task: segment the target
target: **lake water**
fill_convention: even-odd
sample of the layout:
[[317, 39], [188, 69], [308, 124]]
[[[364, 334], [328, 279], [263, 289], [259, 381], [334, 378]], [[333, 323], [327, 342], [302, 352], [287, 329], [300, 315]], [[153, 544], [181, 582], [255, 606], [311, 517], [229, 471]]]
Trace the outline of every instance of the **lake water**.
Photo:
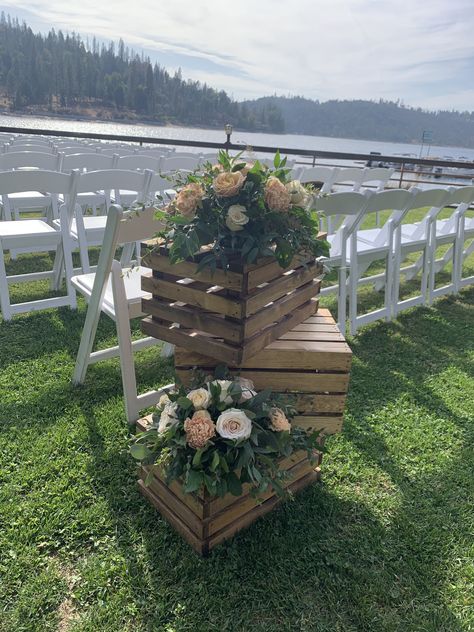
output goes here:
[[[40, 117], [0, 115], [0, 126], [25, 127], [40, 129], [54, 129], [64, 131], [114, 134], [201, 141], [222, 142], [226, 140], [224, 130], [212, 130], [182, 127], [166, 127], [150, 125], [113, 122], [102, 122]], [[361, 153], [379, 152], [385, 155], [404, 155], [419, 156], [421, 145], [350, 139], [288, 134], [277, 134], [255, 133], [235, 131], [232, 135], [232, 141], [246, 146], [268, 146], [315, 150]], [[444, 159], [465, 159], [474, 160], [474, 149], [432, 146], [429, 156]], [[426, 157], [426, 147], [422, 156]]]

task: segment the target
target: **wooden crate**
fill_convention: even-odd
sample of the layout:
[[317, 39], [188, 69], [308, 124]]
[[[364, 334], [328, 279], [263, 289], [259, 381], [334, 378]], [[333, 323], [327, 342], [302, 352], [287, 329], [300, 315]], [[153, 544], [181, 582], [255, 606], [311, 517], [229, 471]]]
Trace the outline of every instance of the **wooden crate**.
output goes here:
[[[312, 258], [296, 257], [288, 269], [283, 270], [274, 259], [269, 258], [252, 265], [242, 265], [241, 261], [231, 264], [229, 272], [218, 269], [212, 272], [208, 269], [197, 272], [198, 263], [188, 261], [171, 265], [166, 249], [162, 248], [145, 256], [142, 264], [153, 269], [153, 275], [142, 277], [142, 288], [153, 296], [143, 300], [143, 312], [150, 315], [142, 321], [142, 330], [147, 334], [199, 353], [203, 353], [229, 365], [236, 366], [248, 360], [259, 351], [317, 311], [318, 303], [315, 297], [319, 294], [322, 266]], [[172, 324], [179, 323], [179, 328]]]
[[[221, 498], [209, 495], [206, 490], [190, 494], [183, 492], [181, 484], [176, 480], [167, 486], [159, 469], [154, 467], [152, 481], [147, 487], [144, 482], [152, 466], [140, 467], [138, 484], [141, 493], [159, 510], [161, 514], [188, 542], [200, 555], [206, 555], [213, 548], [273, 509], [282, 500], [271, 490], [262, 495], [259, 502], [250, 493], [250, 485], [244, 485], [242, 496], [236, 497], [228, 494]], [[300, 451], [280, 461], [280, 468], [288, 471], [290, 477], [283, 485], [293, 493], [299, 491], [319, 478], [320, 473], [319, 466], [322, 454], [318, 454], [316, 464], [310, 464], [305, 451]], [[145, 430], [150, 422], [150, 416], [138, 421], [137, 430]]]
[[[312, 316], [283, 335], [236, 368], [231, 371], [253, 381], [257, 390], [270, 388], [277, 393], [293, 393], [296, 397], [296, 407], [299, 413], [292, 422], [307, 429], [324, 430], [326, 435], [341, 431], [343, 422], [343, 414], [348, 387], [352, 353], [330, 313], [327, 309], [319, 309], [316, 315]], [[211, 373], [219, 362], [212, 358], [177, 346], [175, 353], [176, 377], [185, 384], [189, 384], [192, 376], [191, 369], [195, 367]]]

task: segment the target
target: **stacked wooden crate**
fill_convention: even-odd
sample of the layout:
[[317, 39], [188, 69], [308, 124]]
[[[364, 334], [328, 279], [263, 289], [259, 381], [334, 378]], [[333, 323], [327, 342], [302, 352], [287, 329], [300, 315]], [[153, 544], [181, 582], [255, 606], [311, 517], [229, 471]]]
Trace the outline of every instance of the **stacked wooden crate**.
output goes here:
[[142, 277], [142, 288], [152, 295], [143, 301], [143, 312], [150, 315], [143, 320], [142, 329], [146, 334], [198, 353], [206, 353], [229, 365], [237, 366], [248, 360], [274, 340], [316, 312], [319, 303], [315, 299], [320, 289], [321, 264], [309, 257], [296, 257], [284, 272], [273, 258], [264, 259], [255, 264], [244, 264], [239, 260], [230, 264], [230, 271], [199, 269], [199, 255], [194, 260], [171, 264], [166, 248], [160, 248], [146, 255], [143, 260], [143, 265], [149, 266], [153, 272], [151, 277]]
[[[292, 423], [308, 430], [316, 430], [331, 434], [341, 431], [345, 401], [348, 388], [352, 353], [327, 309], [319, 309], [317, 313], [298, 324], [236, 367], [232, 368], [232, 372], [252, 380], [257, 390], [270, 388], [275, 392], [293, 394], [298, 414]], [[185, 494], [177, 481], [167, 487], [160, 473], [155, 471], [150, 486], [143, 485], [148, 470], [142, 468], [139, 482], [141, 491], [188, 541], [199, 553], [204, 553], [269, 511], [279, 502], [279, 498], [269, 491], [258, 505], [247, 488], [239, 499], [227, 494], [224, 498], [210, 498], [204, 491], [200, 494]], [[282, 460], [280, 467], [289, 473], [288, 488], [294, 492], [303, 488], [319, 477], [320, 454], [315, 463], [310, 463], [305, 453], [297, 453], [289, 460]], [[188, 348], [177, 347], [175, 353], [176, 377], [185, 384], [189, 383], [195, 368], [211, 373], [221, 361]], [[150, 420], [144, 420], [139, 427], [144, 428]]]

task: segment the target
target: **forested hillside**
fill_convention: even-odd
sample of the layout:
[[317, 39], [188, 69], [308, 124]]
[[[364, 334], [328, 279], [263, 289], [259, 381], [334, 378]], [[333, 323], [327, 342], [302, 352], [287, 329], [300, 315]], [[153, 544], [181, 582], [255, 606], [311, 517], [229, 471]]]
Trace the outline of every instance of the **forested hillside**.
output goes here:
[[470, 147], [474, 147], [474, 112], [437, 111], [433, 112], [403, 106], [398, 103], [385, 101], [341, 100], [332, 100], [324, 102], [315, 101], [300, 97], [280, 97], [272, 96], [246, 102], [248, 107], [256, 112], [265, 107], [275, 107], [282, 113], [286, 132], [313, 135], [399, 142], [419, 143], [424, 129], [433, 131], [434, 144]]
[[129, 50], [121, 40], [118, 44], [100, 45], [94, 40], [88, 45], [77, 35], [64, 34], [53, 29], [45, 36], [35, 33], [25, 24], [1, 14], [0, 21], [0, 91], [9, 102], [10, 110], [21, 110], [31, 106], [41, 106], [54, 112], [72, 112], [78, 104], [93, 111], [101, 107], [113, 108], [117, 119], [134, 113], [141, 118], [158, 122], [213, 127], [222, 127], [226, 122], [243, 129], [266, 131], [283, 131], [282, 115], [271, 104], [250, 109], [245, 105], [232, 100], [224, 91], [218, 91], [204, 84], [183, 79], [180, 72], [172, 75], [158, 64]]

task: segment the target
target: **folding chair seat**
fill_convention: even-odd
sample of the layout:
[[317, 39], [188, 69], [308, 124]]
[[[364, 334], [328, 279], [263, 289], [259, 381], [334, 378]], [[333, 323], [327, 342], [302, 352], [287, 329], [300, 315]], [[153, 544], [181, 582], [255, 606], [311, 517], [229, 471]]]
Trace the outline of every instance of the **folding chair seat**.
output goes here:
[[[135, 341], [131, 340], [130, 319], [144, 315], [141, 309], [142, 299], [150, 295], [141, 290], [141, 276], [144, 272], [151, 274], [151, 270], [142, 267], [122, 268], [121, 263], [113, 258], [119, 245], [153, 237], [160, 229], [162, 225], [154, 219], [155, 209], [151, 207], [139, 212], [134, 211], [124, 212], [120, 207], [112, 205], [109, 210], [103, 244], [96, 273], [75, 276], [72, 280], [74, 286], [89, 302], [73, 377], [73, 383], [80, 384], [85, 381], [88, 366], [101, 360], [119, 356], [120, 360], [126, 416], [129, 422], [135, 421], [139, 416], [139, 411], [156, 403], [163, 392], [172, 385], [138, 395], [133, 355], [134, 350], [156, 345], [161, 342], [151, 337]], [[108, 349], [92, 352], [99, 319], [102, 311], [116, 322], [118, 345]], [[66, 241], [64, 247], [65, 257], [72, 257]], [[166, 344], [164, 353], [169, 354], [172, 348]]]
[[[41, 219], [19, 221], [13, 220], [0, 222], [0, 307], [4, 320], [9, 320], [14, 314], [52, 307], [68, 305], [75, 308], [75, 295], [70, 280], [73, 271], [66, 262], [66, 296], [61, 296], [16, 304], [12, 304], [10, 298], [9, 283], [28, 282], [43, 279], [49, 279], [53, 287], [59, 287], [59, 263], [62, 252], [62, 240], [60, 232]], [[73, 205], [75, 201], [75, 185], [77, 181], [77, 173], [69, 175], [38, 170], [25, 172], [15, 171], [0, 173], [0, 193], [7, 195], [27, 189], [42, 189], [56, 195], [60, 193], [67, 195], [68, 202]], [[6, 274], [5, 255], [7, 251], [36, 252], [55, 252], [55, 260], [53, 269], [49, 271], [11, 275]]]

